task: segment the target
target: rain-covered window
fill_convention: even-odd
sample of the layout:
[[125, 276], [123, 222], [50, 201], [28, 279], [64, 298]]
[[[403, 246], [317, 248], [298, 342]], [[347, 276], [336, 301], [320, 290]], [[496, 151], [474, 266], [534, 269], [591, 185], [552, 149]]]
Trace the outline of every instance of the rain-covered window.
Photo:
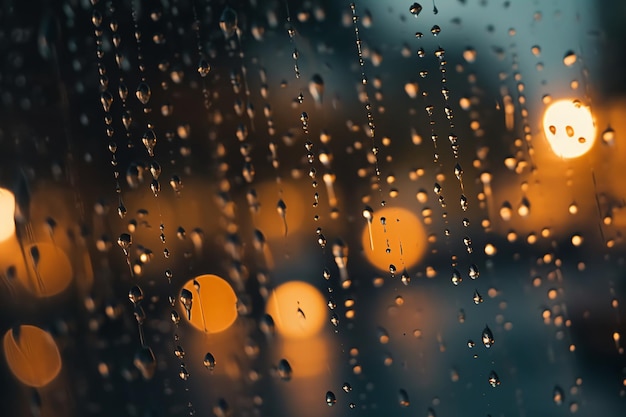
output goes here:
[[99, 416], [331, 417], [348, 416], [622, 416], [626, 409], [625, 313], [626, 151], [626, 3], [620, 0], [426, 0], [422, 1], [248, 0], [4, 0], [0, 9], [0, 353], [1, 415], [46, 417]]

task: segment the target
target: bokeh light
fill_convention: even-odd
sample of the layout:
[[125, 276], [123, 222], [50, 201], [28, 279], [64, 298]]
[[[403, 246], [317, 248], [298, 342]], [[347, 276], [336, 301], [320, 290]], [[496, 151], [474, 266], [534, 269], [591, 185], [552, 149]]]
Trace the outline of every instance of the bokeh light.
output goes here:
[[64, 251], [56, 245], [44, 242], [26, 246], [24, 249], [26, 260], [26, 266], [27, 272], [19, 275], [20, 282], [31, 293], [39, 297], [49, 297], [60, 293], [67, 288], [73, 278], [73, 270], [72, 265], [68, 257]]
[[30, 325], [22, 325], [16, 328], [8, 330], [5, 334], [3, 340], [4, 353], [8, 366], [16, 378], [26, 385], [34, 387], [42, 387], [50, 383], [60, 372], [62, 365], [60, 354], [57, 346], [51, 335], [38, 327]]
[[14, 218], [15, 212], [15, 197], [12, 192], [4, 188], [0, 188], [0, 242], [6, 240], [15, 234], [15, 222]]
[[[237, 298], [233, 289], [227, 281], [217, 275], [209, 274], [199, 276], [186, 282], [183, 288], [189, 291], [193, 294], [190, 323], [197, 329], [211, 333], [218, 333], [227, 329], [234, 323], [237, 318]], [[194, 281], [197, 283], [199, 289], [197, 291]], [[187, 318], [187, 313], [183, 311], [183, 316]]]
[[590, 108], [584, 105], [579, 100], [559, 100], [549, 105], [544, 114], [543, 123], [543, 128], [545, 136], [549, 143], [554, 153], [558, 156], [564, 158], [574, 158], [582, 156], [590, 150], [595, 142], [596, 138], [596, 130], [595, 123]]
[[[397, 268], [409, 268], [415, 266], [422, 258], [425, 252], [427, 239], [423, 225], [414, 213], [406, 209], [398, 207], [387, 207], [373, 213], [371, 228], [371, 242], [370, 238], [370, 231], [367, 224], [363, 230], [361, 240], [365, 255], [368, 261], [377, 268], [387, 272], [392, 264]], [[371, 243], [373, 242], [373, 250]]]
[[273, 319], [277, 330], [280, 334], [288, 338], [308, 338], [320, 332], [324, 324], [327, 313], [326, 303], [320, 292], [312, 285], [308, 283], [300, 281], [291, 281], [280, 285], [273, 290], [267, 302], [266, 311]]

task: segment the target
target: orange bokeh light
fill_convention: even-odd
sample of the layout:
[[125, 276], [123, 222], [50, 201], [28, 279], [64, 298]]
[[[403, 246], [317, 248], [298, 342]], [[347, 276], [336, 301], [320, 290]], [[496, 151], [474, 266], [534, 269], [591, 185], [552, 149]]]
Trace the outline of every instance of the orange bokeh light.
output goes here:
[[273, 291], [267, 302], [266, 312], [273, 318], [277, 331], [282, 335], [288, 338], [308, 338], [318, 333], [322, 328], [327, 314], [326, 303], [324, 298], [321, 294], [313, 285], [300, 281], [291, 281], [280, 285]]
[[[377, 268], [387, 272], [392, 264], [400, 271], [404, 267], [409, 268], [417, 264], [422, 258], [426, 249], [427, 236], [423, 226], [415, 214], [405, 208], [389, 207], [373, 213], [371, 224], [371, 243], [370, 239], [370, 231], [367, 224], [364, 228], [361, 240], [365, 255], [368, 261]], [[382, 224], [381, 218], [385, 218], [385, 225]]]
[[[237, 297], [233, 289], [227, 281], [216, 275], [211, 274], [207, 274], [196, 277], [195, 280], [199, 285], [199, 293], [194, 286], [194, 279], [188, 281], [183, 287], [193, 294], [193, 299], [191, 309], [191, 319], [188, 321], [197, 329], [211, 333], [216, 333], [221, 332], [229, 328], [234, 322], [238, 316], [237, 305]], [[183, 310], [183, 316], [187, 318], [187, 313]]]
[[51, 335], [38, 327], [30, 325], [21, 325], [16, 335], [13, 328], [6, 332], [3, 339], [4, 354], [8, 365], [15, 377], [28, 386], [37, 387], [42, 387], [50, 383], [59, 373], [61, 369], [61, 357], [57, 346]]

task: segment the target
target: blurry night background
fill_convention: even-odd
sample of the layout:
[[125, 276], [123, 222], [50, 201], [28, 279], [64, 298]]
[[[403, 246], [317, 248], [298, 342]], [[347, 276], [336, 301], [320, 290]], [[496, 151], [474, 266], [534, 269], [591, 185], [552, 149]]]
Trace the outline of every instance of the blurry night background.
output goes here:
[[0, 351], [0, 394], [4, 416], [360, 416], [621, 416], [626, 414], [625, 310], [626, 152], [626, 3], [618, 0], [502, 0], [346, 1], [70, 0], [0, 1]]

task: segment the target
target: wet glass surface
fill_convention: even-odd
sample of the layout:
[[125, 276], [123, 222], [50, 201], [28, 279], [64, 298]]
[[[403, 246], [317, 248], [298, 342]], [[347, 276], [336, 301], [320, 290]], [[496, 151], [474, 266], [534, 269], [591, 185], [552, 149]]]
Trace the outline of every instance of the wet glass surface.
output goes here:
[[388, 1], [145, 1], [79, 0], [19, 2], [5, 0], [0, 10], [0, 326], [2, 337], [0, 376], [3, 408], [9, 416], [395, 416], [620, 416], [626, 408], [626, 362], [624, 358], [624, 247], [626, 183], [621, 170], [626, 162], [626, 86], [624, 49], [626, 8], [620, 1], [565, 0], [523, 2], [482, 0]]

